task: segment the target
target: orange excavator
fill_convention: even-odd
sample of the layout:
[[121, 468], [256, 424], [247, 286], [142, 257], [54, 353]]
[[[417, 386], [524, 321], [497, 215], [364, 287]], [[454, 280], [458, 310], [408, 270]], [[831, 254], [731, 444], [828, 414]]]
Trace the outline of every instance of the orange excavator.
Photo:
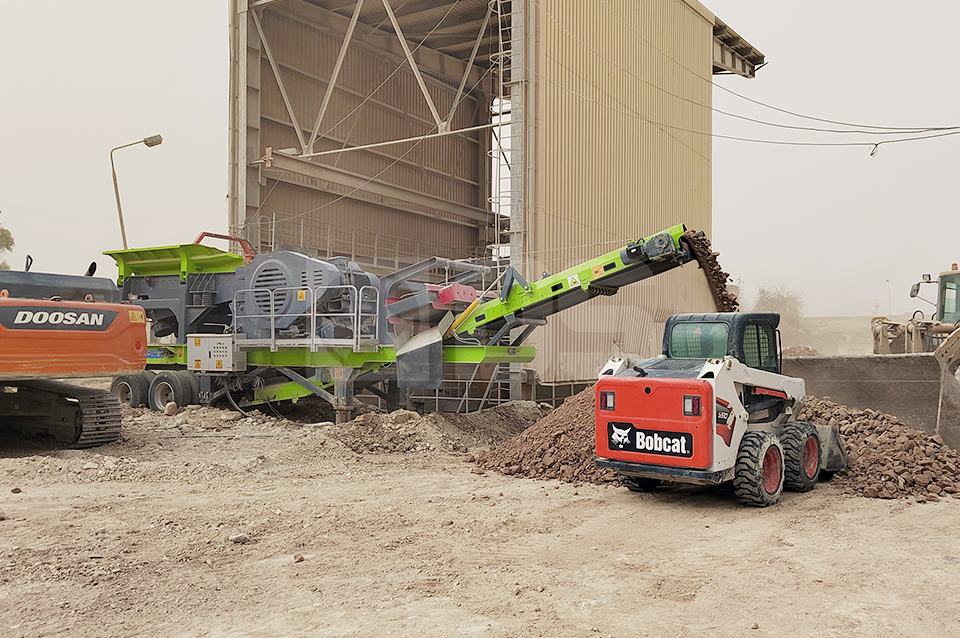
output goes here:
[[146, 320], [143, 308], [121, 302], [119, 290], [112, 280], [93, 277], [94, 263], [84, 276], [62, 275], [29, 272], [29, 258], [27, 271], [0, 271], [0, 427], [25, 436], [44, 434], [53, 436], [60, 442], [78, 448], [91, 447], [115, 441], [120, 436], [121, 412], [116, 395], [109, 391], [72, 385], [57, 379], [107, 377], [137, 373], [144, 369], [147, 351]]

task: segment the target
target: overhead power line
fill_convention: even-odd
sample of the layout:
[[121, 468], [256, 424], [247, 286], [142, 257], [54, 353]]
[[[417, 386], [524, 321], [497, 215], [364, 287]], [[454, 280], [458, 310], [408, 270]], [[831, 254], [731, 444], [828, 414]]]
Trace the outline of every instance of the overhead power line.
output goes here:
[[[717, 83], [711, 78], [706, 78], [665, 52], [645, 37], [645, 35], [635, 28], [609, 4], [609, 0], [600, 0], [605, 8], [617, 18], [619, 24], [624, 25], [644, 42], [661, 55], [695, 77], [739, 98], [757, 105], [798, 118], [825, 123], [863, 129], [874, 129], [878, 131], [890, 131], [894, 134], [920, 133], [938, 131], [960, 130], [960, 126], [952, 126], [894, 127], [858, 123], [854, 123], [807, 115], [779, 107], [748, 97]], [[543, 12], [556, 21], [542, 6], [538, 0], [537, 5]], [[748, 119], [744, 117], [712, 109], [725, 115]], [[847, 132], [824, 129], [809, 129], [825, 132]], [[770, 123], [766, 125], [790, 128], [786, 125], [779, 125]], [[755, 120], [759, 123], [766, 123], [759, 120]]]

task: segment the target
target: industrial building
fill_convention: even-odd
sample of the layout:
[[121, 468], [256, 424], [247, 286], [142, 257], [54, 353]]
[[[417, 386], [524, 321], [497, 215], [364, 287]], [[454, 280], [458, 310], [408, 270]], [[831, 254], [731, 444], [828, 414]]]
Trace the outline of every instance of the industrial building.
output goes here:
[[[531, 281], [678, 222], [711, 235], [712, 75], [725, 72], [752, 79], [764, 56], [696, 0], [243, 0], [231, 0], [231, 52], [229, 221], [231, 234], [248, 239], [260, 250], [300, 247], [323, 257], [346, 256], [371, 272], [392, 272], [432, 255], [512, 266]], [[528, 340], [539, 348], [529, 371], [480, 371], [481, 378], [506, 372], [516, 394], [520, 381], [556, 388], [589, 381], [609, 355], [624, 353], [657, 353], [664, 322], [672, 313], [714, 309], [705, 280], [693, 265], [554, 316]]]

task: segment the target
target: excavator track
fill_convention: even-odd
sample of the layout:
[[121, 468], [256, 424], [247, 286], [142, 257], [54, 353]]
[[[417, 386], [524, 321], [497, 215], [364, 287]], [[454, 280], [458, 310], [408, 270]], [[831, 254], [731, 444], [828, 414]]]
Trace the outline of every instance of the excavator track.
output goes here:
[[5, 388], [13, 388], [16, 392], [0, 394], [0, 419], [10, 426], [17, 427], [26, 435], [37, 433], [49, 434], [73, 448], [89, 448], [114, 442], [120, 437], [122, 418], [120, 405], [115, 395], [107, 390], [87, 388], [50, 380], [3, 382]]

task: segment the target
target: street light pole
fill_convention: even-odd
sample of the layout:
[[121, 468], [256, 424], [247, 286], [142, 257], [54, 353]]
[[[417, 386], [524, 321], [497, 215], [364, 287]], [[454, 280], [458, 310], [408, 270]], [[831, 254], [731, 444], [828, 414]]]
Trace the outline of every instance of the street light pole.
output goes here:
[[886, 281], [888, 289], [888, 316], [891, 316], [892, 312], [891, 307], [891, 298], [890, 285], [890, 281], [888, 278]]
[[114, 151], [127, 147], [143, 143], [148, 147], [152, 147], [162, 143], [162, 137], [159, 135], [154, 135], [141, 140], [113, 148], [110, 152], [110, 157], [113, 182], [123, 244], [125, 251], [128, 247], [126, 238], [119, 191], [117, 177], [115, 170], [114, 159], [113, 155]]

